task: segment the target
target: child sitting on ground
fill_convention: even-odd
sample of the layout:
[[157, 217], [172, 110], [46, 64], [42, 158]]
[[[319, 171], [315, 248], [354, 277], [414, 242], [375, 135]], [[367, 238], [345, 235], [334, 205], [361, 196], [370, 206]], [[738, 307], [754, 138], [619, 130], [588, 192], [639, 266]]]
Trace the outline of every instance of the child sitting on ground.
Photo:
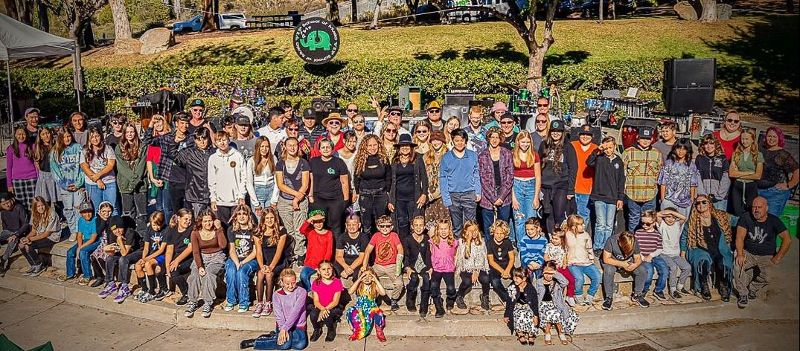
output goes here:
[[[143, 258], [134, 265], [139, 287], [142, 289], [134, 295], [134, 300], [145, 303], [155, 300], [161, 301], [166, 295], [167, 287], [166, 280], [165, 255], [167, 243], [165, 239], [165, 220], [163, 212], [159, 211], [155, 211], [150, 216], [146, 230], [142, 254]], [[156, 280], [158, 283], [158, 289], [156, 289]]]
[[416, 299], [419, 288], [420, 296], [420, 305], [419, 314], [423, 319], [427, 316], [430, 300], [430, 279], [431, 261], [429, 245], [429, 238], [424, 216], [417, 216], [412, 220], [411, 229], [411, 233], [408, 237], [404, 238], [403, 248], [404, 256], [403, 268], [406, 282], [406, 307], [409, 312], [416, 312]]
[[349, 339], [353, 341], [362, 339], [368, 336], [373, 326], [375, 327], [376, 335], [379, 341], [385, 342], [386, 340], [383, 330], [385, 326], [385, 316], [382, 310], [377, 305], [376, 300], [381, 296], [385, 296], [386, 292], [375, 273], [371, 268], [364, 268], [353, 286], [347, 291], [356, 297], [356, 301], [355, 305], [349, 308], [346, 313], [352, 333]]
[[91, 253], [99, 246], [100, 242], [97, 231], [97, 220], [94, 214], [94, 210], [89, 202], [83, 202], [79, 208], [80, 216], [77, 223], [78, 232], [76, 234], [77, 243], [70, 248], [67, 252], [66, 259], [66, 274], [58, 278], [61, 281], [66, 281], [77, 277], [76, 257], [79, 258], [82, 275], [78, 282], [81, 285], [87, 285], [92, 277], [92, 271], [90, 257]]
[[373, 268], [377, 278], [387, 277], [390, 281], [392, 291], [390, 304], [392, 312], [399, 309], [398, 301], [401, 295], [403, 288], [403, 284], [401, 275], [404, 250], [398, 235], [394, 232], [391, 217], [384, 215], [377, 219], [378, 232], [373, 235], [365, 251], [365, 259], [369, 259], [373, 251], [375, 251], [375, 256]]
[[520, 236], [518, 244], [522, 266], [526, 268], [533, 280], [541, 276], [541, 269], [544, 263], [544, 249], [547, 244], [547, 240], [543, 234], [540, 222], [537, 218], [528, 218], [525, 223], [526, 236]]
[[306, 253], [303, 267], [300, 273], [301, 284], [306, 289], [310, 290], [311, 277], [316, 271], [322, 261], [331, 261], [333, 254], [334, 239], [332, 231], [324, 228], [325, 222], [325, 211], [317, 209], [309, 212], [309, 217], [302, 225], [299, 230], [302, 235], [306, 238]]
[[545, 248], [544, 255], [545, 262], [551, 261], [555, 262], [557, 271], [566, 278], [568, 283], [566, 292], [567, 302], [570, 306], [575, 306], [575, 301], [574, 297], [575, 291], [575, 286], [574, 279], [567, 266], [567, 258], [565, 244], [565, 232], [561, 229], [555, 229], [553, 233], [550, 236], [550, 241]]

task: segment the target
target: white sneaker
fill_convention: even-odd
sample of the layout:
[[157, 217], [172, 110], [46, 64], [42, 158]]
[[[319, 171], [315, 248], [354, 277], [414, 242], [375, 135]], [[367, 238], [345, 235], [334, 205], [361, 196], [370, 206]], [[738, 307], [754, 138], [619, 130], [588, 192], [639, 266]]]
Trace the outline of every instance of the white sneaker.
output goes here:
[[571, 307], [574, 307], [576, 304], [575, 298], [573, 297], [567, 297], [567, 301], [566, 299], [567, 304]]

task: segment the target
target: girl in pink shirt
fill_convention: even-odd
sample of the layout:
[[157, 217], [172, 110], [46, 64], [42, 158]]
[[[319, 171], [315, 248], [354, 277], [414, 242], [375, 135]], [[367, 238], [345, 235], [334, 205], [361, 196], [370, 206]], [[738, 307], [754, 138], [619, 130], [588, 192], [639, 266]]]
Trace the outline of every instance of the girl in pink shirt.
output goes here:
[[446, 295], [447, 309], [451, 311], [454, 305], [456, 296], [455, 281], [455, 256], [459, 243], [454, 236], [450, 221], [445, 219], [437, 222], [430, 240], [432, 273], [430, 283], [432, 296], [436, 310], [435, 317], [440, 318], [444, 316], [445, 312], [443, 308], [440, 287], [441, 280], [444, 279], [446, 286]]
[[336, 327], [343, 313], [344, 304], [342, 304], [341, 295], [344, 288], [340, 279], [336, 277], [333, 267], [330, 261], [324, 261], [319, 264], [317, 278], [311, 284], [311, 295], [313, 302], [308, 309], [308, 314], [312, 325], [314, 329], [309, 341], [314, 342], [321, 337], [323, 323], [327, 328], [327, 333], [325, 341], [329, 342], [334, 341], [336, 334]]

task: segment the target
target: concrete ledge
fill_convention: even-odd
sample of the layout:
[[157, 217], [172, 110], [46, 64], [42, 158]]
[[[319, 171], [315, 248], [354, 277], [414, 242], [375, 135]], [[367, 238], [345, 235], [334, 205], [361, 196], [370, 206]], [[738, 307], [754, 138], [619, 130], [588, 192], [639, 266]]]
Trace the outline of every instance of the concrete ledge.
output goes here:
[[[211, 318], [202, 318], [199, 313], [192, 318], [184, 318], [183, 309], [164, 302], [154, 302], [143, 304], [130, 300], [118, 305], [110, 298], [104, 300], [97, 297], [98, 290], [70, 283], [61, 283], [44, 277], [30, 278], [10, 272], [4, 278], [0, 278], [0, 287], [69, 303], [187, 328], [223, 329], [253, 331], [263, 331], [274, 329], [274, 317], [252, 318], [249, 313], [225, 312], [217, 305]], [[739, 310], [734, 303], [712, 302], [654, 306], [648, 309], [636, 308], [617, 309], [610, 311], [588, 311], [580, 314], [581, 319], [576, 334], [588, 334], [647, 329], [671, 328], [739, 319], [785, 320], [798, 320], [797, 310], [781, 307], [778, 300], [769, 306], [762, 300], [755, 300], [747, 309]], [[440, 319], [433, 318], [432, 314], [424, 320], [418, 317], [392, 314], [387, 317], [387, 336], [508, 336], [509, 332], [498, 312], [490, 314], [474, 315], [448, 315]], [[350, 333], [346, 321], [342, 321], [338, 330], [340, 334]]]

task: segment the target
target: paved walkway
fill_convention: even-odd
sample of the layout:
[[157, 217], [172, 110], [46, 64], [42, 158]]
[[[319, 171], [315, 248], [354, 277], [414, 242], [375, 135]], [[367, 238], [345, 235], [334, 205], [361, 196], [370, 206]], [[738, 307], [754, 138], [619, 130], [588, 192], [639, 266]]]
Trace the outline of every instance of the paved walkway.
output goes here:
[[[12, 291], [0, 288], [0, 331], [24, 348], [31, 348], [51, 340], [57, 351], [86, 350], [236, 350], [241, 339], [256, 337], [253, 332], [200, 329], [185, 329], [162, 323], [145, 320]], [[576, 337], [572, 346], [548, 346], [546, 350], [611, 350], [623, 347], [627, 350], [793, 350], [798, 348], [798, 321], [771, 321], [767, 322], [746, 320], [700, 326], [655, 330], [632, 331], [609, 334], [593, 334]], [[311, 345], [307, 350], [353, 350], [357, 349], [376, 350], [531, 350], [531, 346], [523, 347], [510, 337], [431, 338], [423, 337], [392, 338], [386, 343], [378, 343], [372, 336], [365, 342], [349, 342], [341, 334], [334, 343], [317, 342]], [[540, 337], [536, 347], [546, 347]]]

